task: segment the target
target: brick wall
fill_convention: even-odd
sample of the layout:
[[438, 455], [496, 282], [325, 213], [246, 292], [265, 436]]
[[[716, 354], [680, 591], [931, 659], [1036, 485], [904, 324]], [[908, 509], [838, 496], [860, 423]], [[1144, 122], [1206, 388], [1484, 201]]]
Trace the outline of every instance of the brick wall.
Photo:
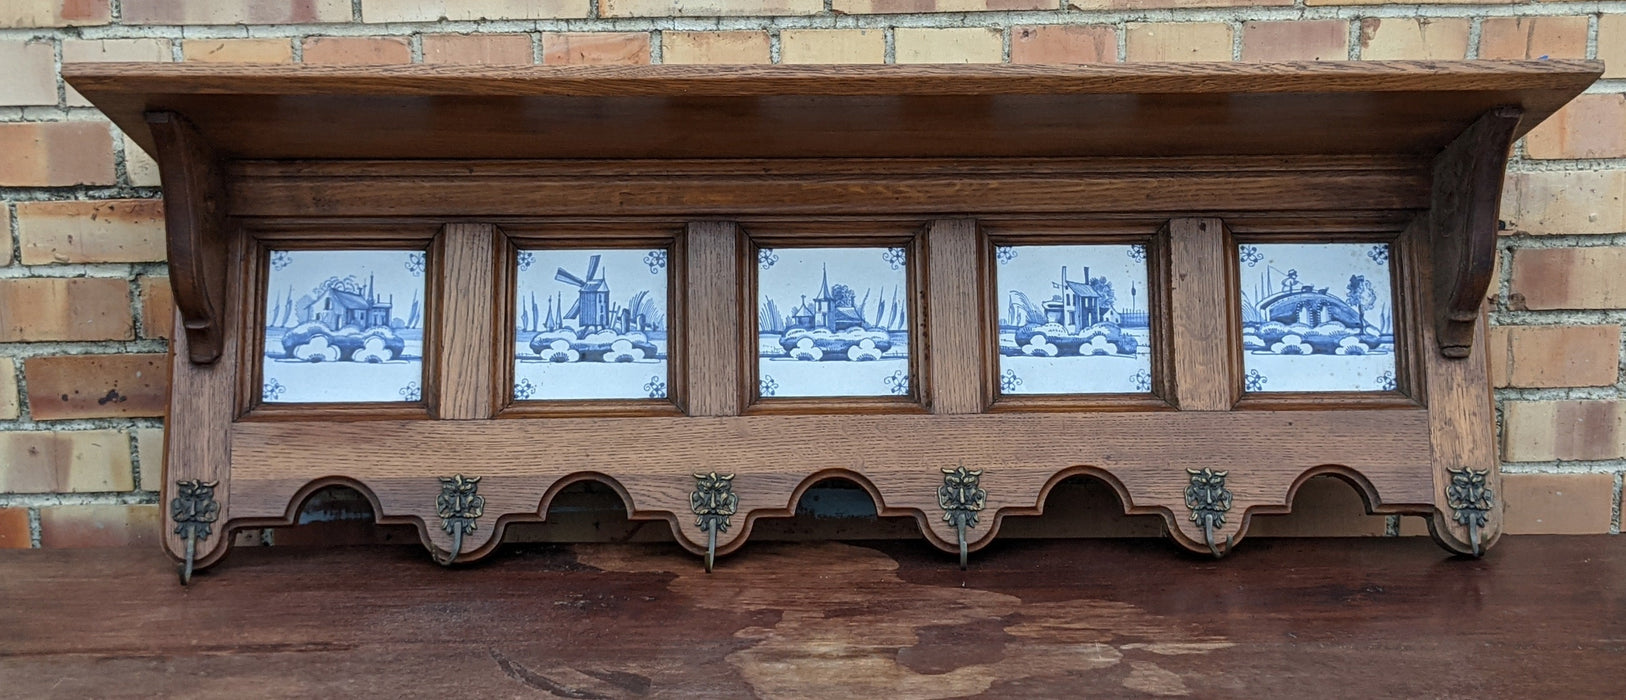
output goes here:
[[[1626, 309], [1626, 1], [1386, 4], [1377, 0], [519, 0], [7, 0], [0, 6], [0, 219], [7, 243], [0, 251], [0, 548], [153, 543], [160, 519], [157, 501], [170, 301], [161, 244], [163, 214], [155, 165], [58, 77], [63, 61], [179, 61], [338, 64], [443, 63], [497, 64], [1087, 62], [1516, 58], [1600, 58], [1610, 63], [1606, 79], [1519, 144], [1508, 176], [1491, 345], [1510, 533], [1619, 533], [1626, 436], [1621, 329]], [[1349, 489], [1316, 489], [1302, 495], [1327, 507], [1267, 528], [1280, 533], [1392, 534], [1421, 532], [1421, 521], [1360, 517]]]

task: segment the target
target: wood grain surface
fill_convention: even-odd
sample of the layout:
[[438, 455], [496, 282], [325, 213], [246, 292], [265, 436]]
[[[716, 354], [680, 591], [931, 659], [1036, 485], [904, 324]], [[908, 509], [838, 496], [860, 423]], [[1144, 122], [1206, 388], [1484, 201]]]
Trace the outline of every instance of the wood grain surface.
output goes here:
[[926, 356], [928, 390], [927, 401], [932, 411], [939, 414], [979, 414], [987, 407], [988, 397], [983, 394], [985, 365], [982, 330], [987, 309], [982, 304], [983, 267], [976, 222], [970, 219], [946, 219], [932, 222], [926, 232], [926, 280], [927, 314], [924, 338], [914, 346]]
[[1231, 279], [1234, 253], [1222, 221], [1214, 218], [1176, 218], [1169, 222], [1171, 282], [1172, 349], [1177, 404], [1183, 411], [1228, 411], [1238, 398], [1240, 381], [1234, 359], [1240, 346], [1236, 339], [1239, 326], [1229, 312], [1234, 303], [1218, 302], [1224, 306], [1216, 310], [1216, 300], [1229, 300], [1234, 286]]
[[743, 333], [741, 320], [748, 309], [754, 311], [755, 301], [741, 285], [740, 236], [739, 227], [729, 221], [694, 222], [689, 228], [685, 248], [687, 288], [683, 292], [684, 358], [686, 373], [686, 398], [688, 414], [695, 416], [732, 416], [740, 413], [745, 398], [741, 386]]
[[439, 266], [434, 272], [439, 315], [437, 390], [435, 394], [436, 417], [445, 420], [470, 420], [491, 418], [494, 412], [495, 376], [491, 369], [497, 348], [491, 339], [503, 336], [495, 330], [497, 250], [507, 248], [495, 226], [459, 223], [446, 225], [438, 246]]
[[446, 571], [412, 547], [244, 550], [182, 589], [161, 554], [145, 550], [0, 550], [0, 688], [17, 697], [564, 697], [568, 698], [1139, 697], [1614, 697], [1620, 693], [1620, 630], [1626, 629], [1626, 539], [1599, 537], [1509, 537], [1486, 560], [1449, 560], [1423, 538], [1256, 541], [1223, 562], [1171, 555], [1155, 540], [1007, 541], [980, 555], [965, 573], [945, 555], [918, 544], [762, 543], [707, 576], [692, 558], [650, 546], [507, 547], [483, 564]]

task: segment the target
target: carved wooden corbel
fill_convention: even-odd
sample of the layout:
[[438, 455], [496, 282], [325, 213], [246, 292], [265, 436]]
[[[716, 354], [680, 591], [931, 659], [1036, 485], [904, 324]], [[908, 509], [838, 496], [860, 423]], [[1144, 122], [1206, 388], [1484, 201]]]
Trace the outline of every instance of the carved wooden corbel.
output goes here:
[[1506, 106], [1488, 110], [1449, 145], [1435, 160], [1430, 225], [1434, 267], [1435, 330], [1440, 352], [1446, 358], [1468, 358], [1475, 328], [1495, 265], [1498, 218], [1505, 169], [1514, 134], [1524, 111], [1520, 107]]
[[225, 278], [228, 255], [224, 224], [226, 205], [224, 182], [217, 154], [192, 124], [176, 112], [150, 111], [144, 116], [154, 140], [165, 199], [167, 251], [171, 282], [186, 336], [190, 362], [208, 365], [220, 357], [224, 342]]

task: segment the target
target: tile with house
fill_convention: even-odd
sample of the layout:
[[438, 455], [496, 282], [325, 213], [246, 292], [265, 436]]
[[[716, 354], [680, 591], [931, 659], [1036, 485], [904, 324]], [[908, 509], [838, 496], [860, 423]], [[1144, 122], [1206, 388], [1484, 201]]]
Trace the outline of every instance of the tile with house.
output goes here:
[[995, 251], [997, 285], [1004, 302], [999, 316], [1000, 388], [1003, 394], [1143, 393], [1151, 390], [1151, 351], [1147, 288], [1146, 246], [1134, 245], [1082, 245], [998, 246]]
[[906, 249], [899, 247], [847, 247], [839, 248], [764, 248], [757, 250], [758, 344], [759, 395], [763, 397], [867, 396], [909, 395], [910, 391], [908, 280]]
[[423, 346], [424, 252], [412, 250], [272, 250], [269, 257], [266, 299], [261, 400], [270, 403], [351, 402], [416, 402], [421, 399]]
[[515, 340], [515, 379], [512, 396], [520, 400], [665, 399], [668, 383], [667, 250], [661, 249], [556, 249], [521, 251], [518, 256], [514, 306]]

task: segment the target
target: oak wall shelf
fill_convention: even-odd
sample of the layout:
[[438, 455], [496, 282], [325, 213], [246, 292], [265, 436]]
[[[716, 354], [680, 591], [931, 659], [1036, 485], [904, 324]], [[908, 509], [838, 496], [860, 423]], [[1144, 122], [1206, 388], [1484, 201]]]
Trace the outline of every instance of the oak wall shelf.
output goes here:
[[1159, 514], [1182, 547], [1221, 555], [1245, 536], [1251, 514], [1285, 512], [1305, 479], [1331, 473], [1357, 486], [1372, 513], [1425, 515], [1445, 549], [1477, 555], [1502, 531], [1482, 312], [1493, 263], [1501, 182], [1511, 144], [1598, 78], [1602, 64], [1583, 61], [1018, 66], [359, 68], [106, 64], [67, 65], [66, 79], [161, 163], [177, 319], [164, 477], [170, 553], [204, 567], [226, 555], [230, 529], [289, 523], [314, 490], [339, 483], [364, 493], [382, 522], [413, 523], [441, 561], [468, 561], [491, 552], [508, 523], [544, 519], [552, 495], [583, 478], [605, 481], [622, 495], [633, 519], [667, 520], [692, 552], [725, 554], [742, 547], [756, 518], [788, 516], [809, 484], [835, 475], [862, 485], [884, 515], [914, 516], [931, 543], [964, 556], [992, 541], [1004, 516], [1037, 514], [1058, 481], [1082, 473], [1110, 483], [1130, 514]]

